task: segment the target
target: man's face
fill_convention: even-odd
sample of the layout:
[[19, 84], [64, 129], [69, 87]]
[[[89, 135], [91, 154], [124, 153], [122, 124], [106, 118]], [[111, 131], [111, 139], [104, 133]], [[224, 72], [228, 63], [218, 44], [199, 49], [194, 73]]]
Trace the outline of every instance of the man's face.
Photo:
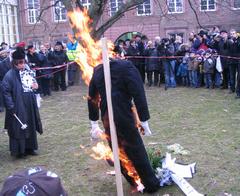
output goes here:
[[238, 36], [236, 31], [232, 31], [231, 30], [230, 35], [232, 38], [237, 38]]
[[46, 47], [42, 45], [41, 47], [40, 45], [40, 50], [44, 53], [45, 53], [47, 49], [46, 48]]
[[225, 32], [223, 32], [220, 34], [222, 38], [226, 39], [228, 36], [229, 35]]
[[43, 45], [47, 48], [45, 49], [49, 49], [50, 48], [50, 44], [48, 43], [46, 43]]
[[8, 45], [7, 44], [3, 44], [2, 47], [4, 51], [5, 48], [6, 50]]
[[59, 45], [55, 45], [55, 48], [53, 48], [57, 51], [60, 51], [61, 50], [61, 46]]
[[35, 48], [33, 47], [29, 49], [30, 54], [31, 53], [35, 53]]

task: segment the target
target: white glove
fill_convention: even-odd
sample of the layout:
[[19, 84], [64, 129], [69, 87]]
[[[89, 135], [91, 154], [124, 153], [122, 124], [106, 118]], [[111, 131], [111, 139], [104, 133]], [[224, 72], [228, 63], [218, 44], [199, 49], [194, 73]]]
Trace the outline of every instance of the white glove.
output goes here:
[[141, 122], [141, 125], [144, 130], [144, 135], [147, 136], [151, 135], [152, 133], [149, 127], [148, 121], [143, 121], [145, 122]]
[[103, 132], [100, 128], [98, 124], [98, 121], [91, 121], [91, 132], [90, 130], [91, 137], [92, 139], [96, 139], [100, 138], [103, 133]]

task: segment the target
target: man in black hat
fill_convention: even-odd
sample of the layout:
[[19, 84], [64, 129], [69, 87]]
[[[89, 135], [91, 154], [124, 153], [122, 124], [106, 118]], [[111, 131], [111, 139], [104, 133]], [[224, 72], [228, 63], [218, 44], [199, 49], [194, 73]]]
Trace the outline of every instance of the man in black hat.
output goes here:
[[[130, 61], [122, 60], [112, 60], [110, 63], [112, 90], [112, 97], [114, 120], [116, 126], [119, 148], [123, 150], [128, 158], [132, 163], [140, 178], [142, 183], [145, 187], [145, 192], [153, 192], [157, 191], [159, 187], [159, 183], [150, 164], [142, 139], [136, 126], [131, 107], [132, 107], [132, 99], [134, 102], [143, 128], [146, 135], [151, 135], [147, 120], [150, 118], [142, 81], [140, 74], [134, 65]], [[97, 121], [99, 118], [99, 94], [100, 96], [100, 106], [102, 119], [106, 134], [108, 135], [108, 142], [111, 147], [109, 120], [108, 116], [106, 95], [103, 69], [103, 65], [98, 65], [94, 70], [93, 76], [90, 82], [89, 89], [89, 101], [88, 99], [89, 116], [92, 126], [91, 135], [97, 135], [94, 130], [98, 130]], [[122, 173], [131, 185], [136, 185], [132, 177], [128, 175], [126, 168], [120, 162]]]
[[45, 169], [46, 168], [40, 167], [33, 167], [35, 168], [30, 168], [16, 172], [16, 173], [8, 177], [5, 181], [3, 185], [3, 187], [0, 193], [1, 196], [23, 196], [27, 195], [38, 196], [66, 196], [68, 195], [66, 191], [64, 189], [61, 183], [61, 179], [54, 173]]
[[35, 149], [36, 151], [38, 148], [37, 137], [36, 130], [42, 135], [42, 126], [38, 109], [36, 99], [34, 92], [38, 87], [38, 85], [34, 77], [34, 73], [25, 63], [25, 54], [23, 49], [19, 48], [12, 54], [12, 68], [8, 71], [4, 77], [2, 84], [4, 100], [6, 109], [5, 124], [5, 129], [8, 130], [10, 150], [12, 156], [20, 157], [20, 158], [27, 154], [32, 155], [36, 155]]
[[[63, 65], [67, 63], [68, 62], [68, 58], [67, 55], [63, 49], [63, 45], [61, 42], [57, 41], [54, 48], [54, 51], [49, 54], [49, 59], [50, 63], [54, 68], [54, 66]], [[66, 89], [66, 82], [65, 78], [66, 74], [66, 67], [62, 67], [60, 68], [54, 69], [54, 90], [57, 91], [59, 90], [59, 85], [61, 89], [63, 91], [67, 90]]]

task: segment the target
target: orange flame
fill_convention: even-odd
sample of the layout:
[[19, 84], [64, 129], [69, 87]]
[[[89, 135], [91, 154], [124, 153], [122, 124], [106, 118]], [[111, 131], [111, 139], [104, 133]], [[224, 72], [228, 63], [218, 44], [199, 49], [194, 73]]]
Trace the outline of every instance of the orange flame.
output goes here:
[[[120, 148], [119, 151], [119, 158], [121, 162], [121, 166], [126, 169], [128, 175], [133, 178], [133, 179], [137, 186], [137, 190], [142, 192], [144, 188], [143, 183], [142, 185], [141, 180], [131, 161], [128, 158], [126, 154], [123, 149]], [[92, 149], [95, 154], [91, 154], [90, 156], [97, 160], [109, 160], [114, 163], [113, 154], [109, 146], [105, 145], [104, 142], [98, 142], [97, 145], [92, 148]], [[101, 138], [104, 139], [108, 138], [109, 137], [105, 134], [103, 134]]]
[[[71, 22], [70, 22], [72, 29], [76, 30], [75, 36], [79, 41], [79, 43], [76, 50], [76, 57], [75, 62], [79, 65], [81, 70], [82, 70], [82, 77], [86, 84], [89, 85], [93, 72], [93, 68], [99, 64], [102, 63], [102, 52], [100, 41], [96, 41], [91, 37], [91, 33], [92, 29], [90, 28], [91, 20], [89, 16], [88, 15], [87, 8], [82, 11], [78, 8], [71, 12], [68, 12], [68, 16]], [[110, 57], [114, 56], [114, 51], [113, 53], [114, 45], [112, 42], [108, 41], [108, 47], [109, 55]], [[72, 38], [70, 35], [69, 39], [71, 40]]]

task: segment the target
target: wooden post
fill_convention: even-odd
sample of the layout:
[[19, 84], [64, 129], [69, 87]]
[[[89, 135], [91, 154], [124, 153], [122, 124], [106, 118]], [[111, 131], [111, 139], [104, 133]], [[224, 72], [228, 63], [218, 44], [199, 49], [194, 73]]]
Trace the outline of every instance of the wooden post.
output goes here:
[[113, 152], [114, 158], [114, 165], [116, 176], [117, 195], [119, 196], [123, 196], [122, 175], [121, 177], [120, 163], [119, 159], [118, 142], [117, 138], [116, 129], [114, 122], [113, 113], [112, 103], [111, 90], [111, 81], [110, 68], [109, 57], [108, 53], [107, 40], [106, 38], [102, 38], [101, 41], [102, 46], [103, 64], [104, 73], [107, 101], [108, 114], [109, 118], [110, 127], [111, 139]]

